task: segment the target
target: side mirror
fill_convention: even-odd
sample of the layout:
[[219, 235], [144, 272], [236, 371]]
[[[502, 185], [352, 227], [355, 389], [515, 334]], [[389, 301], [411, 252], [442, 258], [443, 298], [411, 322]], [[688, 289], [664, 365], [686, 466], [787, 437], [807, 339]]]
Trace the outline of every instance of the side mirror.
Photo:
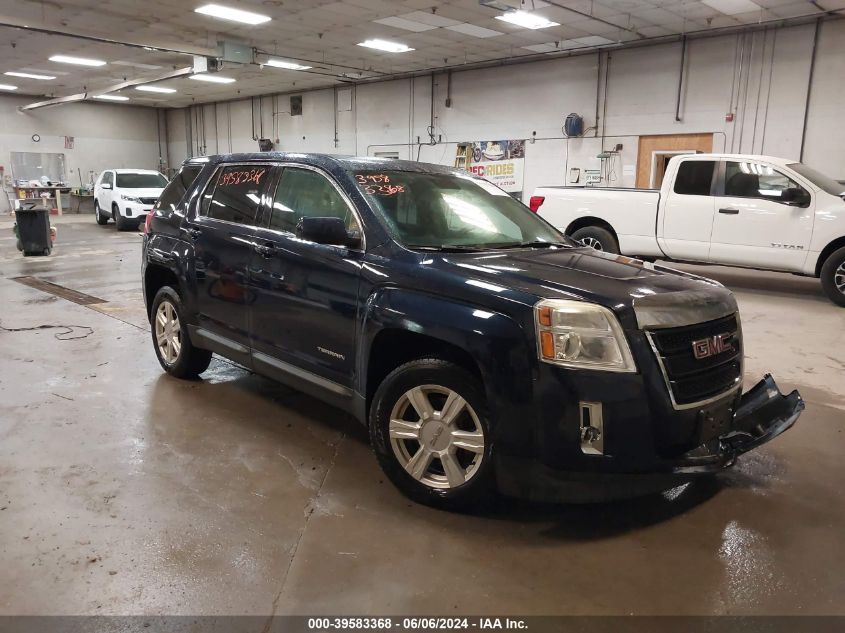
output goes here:
[[780, 202], [792, 206], [802, 207], [808, 205], [810, 201], [810, 196], [804, 189], [798, 188], [786, 188], [781, 193]]
[[108, 190], [112, 189], [112, 185], [107, 183], [104, 183], [100, 185], [102, 189], [108, 189]]
[[302, 217], [296, 225], [295, 232], [297, 238], [321, 244], [343, 246], [355, 248], [360, 246], [360, 237], [350, 235], [343, 220], [335, 217]]

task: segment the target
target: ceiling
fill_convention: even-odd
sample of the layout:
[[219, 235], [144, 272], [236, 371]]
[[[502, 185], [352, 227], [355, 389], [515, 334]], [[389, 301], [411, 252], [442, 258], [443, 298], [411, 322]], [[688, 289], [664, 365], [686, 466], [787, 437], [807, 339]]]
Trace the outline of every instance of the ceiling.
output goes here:
[[[222, 0], [217, 3], [270, 16], [270, 21], [253, 27], [216, 19], [192, 11], [207, 0], [0, 0], [0, 24], [17, 26], [0, 26], [0, 74], [9, 71], [53, 75], [55, 80], [45, 81], [0, 75], [0, 84], [18, 85], [17, 94], [57, 97], [86, 92], [93, 95], [126, 81], [149, 82], [176, 69], [193, 65], [191, 54], [216, 55], [218, 40], [238, 41], [260, 51], [259, 62], [269, 55], [312, 66], [309, 71], [294, 71], [249, 64], [225, 63], [218, 75], [237, 79], [233, 84], [213, 84], [181, 78], [155, 83], [178, 92], [164, 95], [127, 88], [120, 91], [133, 105], [180, 107], [196, 103], [329, 86], [359, 80], [530, 56], [610, 46], [691, 32], [813, 16], [845, 10], [845, 0], [549, 0], [498, 0], [503, 4], [532, 11], [560, 25], [532, 31], [494, 18], [503, 12], [480, 4], [478, 0]], [[356, 44], [371, 37], [400, 42], [416, 50], [394, 54], [364, 48]], [[51, 62], [48, 57], [58, 54], [101, 59], [108, 64], [94, 68]]]

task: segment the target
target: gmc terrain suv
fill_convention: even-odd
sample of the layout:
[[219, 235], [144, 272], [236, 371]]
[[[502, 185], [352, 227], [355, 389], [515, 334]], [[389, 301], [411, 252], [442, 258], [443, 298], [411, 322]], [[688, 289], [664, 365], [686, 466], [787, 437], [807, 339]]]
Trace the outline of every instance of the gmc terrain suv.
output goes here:
[[642, 494], [671, 487], [730, 466], [737, 456], [779, 435], [793, 424], [805, 406], [798, 392], [783, 396], [769, 375], [742, 395], [743, 349], [740, 321], [733, 295], [716, 282], [620, 256], [602, 253], [573, 241], [500, 189], [467, 173], [444, 167], [403, 161], [302, 154], [261, 153], [189, 159], [163, 193], [146, 223], [142, 275], [155, 352], [166, 373], [192, 379], [205, 371], [214, 352], [349, 411], [367, 427], [380, 465], [395, 485], [417, 501], [453, 508], [477, 502], [494, 491], [537, 499], [592, 501]]

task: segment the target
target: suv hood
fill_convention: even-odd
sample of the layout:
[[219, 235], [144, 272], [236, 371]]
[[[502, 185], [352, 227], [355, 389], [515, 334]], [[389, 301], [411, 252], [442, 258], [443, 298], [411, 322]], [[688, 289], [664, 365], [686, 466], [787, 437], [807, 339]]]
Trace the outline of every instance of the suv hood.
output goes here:
[[[717, 318], [736, 311], [736, 304], [731, 293], [717, 282], [684, 272], [619, 255], [614, 255], [586, 248], [565, 248], [561, 249], [526, 249], [472, 253], [450, 253], [434, 259], [436, 268], [476, 280], [475, 287], [505, 288], [538, 298], [565, 298], [583, 300], [602, 305], [615, 311], [629, 327], [668, 327], [688, 322], [695, 323]], [[533, 297], [524, 297], [523, 301], [534, 301]], [[501, 291], [490, 294], [502, 295]]]

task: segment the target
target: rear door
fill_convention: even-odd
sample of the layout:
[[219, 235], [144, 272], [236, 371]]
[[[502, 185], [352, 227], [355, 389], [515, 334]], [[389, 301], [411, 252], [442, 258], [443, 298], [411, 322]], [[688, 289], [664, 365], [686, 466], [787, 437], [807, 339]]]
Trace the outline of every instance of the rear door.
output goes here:
[[258, 232], [257, 249], [253, 256], [250, 273], [256, 295], [251, 307], [255, 367], [269, 374], [280, 372], [291, 374], [340, 395], [348, 395], [353, 380], [358, 302], [358, 289], [363, 250], [306, 241], [295, 237], [296, 224], [302, 217], [339, 217], [345, 220], [348, 230], [361, 234], [362, 226], [353, 205], [337, 183], [323, 171], [304, 165], [281, 166], [277, 185], [268, 195], [264, 222]]
[[184, 226], [194, 246], [194, 278], [199, 334], [226, 348], [227, 356], [249, 365], [250, 329], [249, 308], [255, 299], [255, 294], [250, 287], [248, 270], [255, 242], [258, 213], [262, 197], [270, 180], [271, 165], [247, 163], [243, 164], [224, 164], [217, 168], [185, 222]]
[[662, 201], [662, 231], [658, 231], [660, 245], [664, 253], [674, 259], [708, 262], [710, 254], [710, 242], [713, 225], [714, 203], [712, 191], [715, 182], [716, 160], [685, 159], [679, 164], [670, 189]]
[[[789, 271], [801, 271], [812, 236], [815, 199], [806, 188], [784, 173], [782, 169], [761, 161], [724, 160], [721, 164], [712, 237], [711, 262]], [[802, 206], [796, 206], [780, 201], [781, 195], [786, 189], [797, 189], [804, 191], [809, 201]]]

